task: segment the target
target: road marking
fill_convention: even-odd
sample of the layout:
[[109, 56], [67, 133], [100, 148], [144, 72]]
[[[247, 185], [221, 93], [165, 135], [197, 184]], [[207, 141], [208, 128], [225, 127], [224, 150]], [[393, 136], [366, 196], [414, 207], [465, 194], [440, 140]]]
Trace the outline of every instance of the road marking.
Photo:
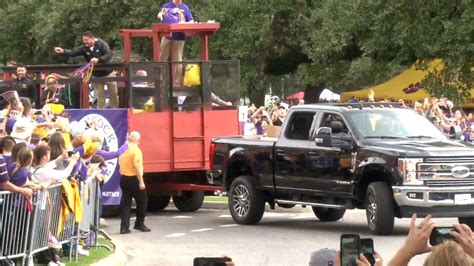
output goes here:
[[191, 232], [201, 232], [210, 231], [214, 229], [212, 228], [201, 228], [203, 229], [199, 229], [191, 230]]
[[172, 218], [176, 219], [190, 219], [194, 217], [191, 216], [176, 216]]
[[219, 225], [219, 227], [225, 228], [238, 226], [238, 224], [227, 224], [223, 225]]
[[233, 216], [226, 214], [224, 215], [220, 215], [219, 218], [230, 218]]
[[171, 234], [164, 236], [168, 238], [173, 238], [180, 237], [186, 235], [186, 233], [175, 233]]

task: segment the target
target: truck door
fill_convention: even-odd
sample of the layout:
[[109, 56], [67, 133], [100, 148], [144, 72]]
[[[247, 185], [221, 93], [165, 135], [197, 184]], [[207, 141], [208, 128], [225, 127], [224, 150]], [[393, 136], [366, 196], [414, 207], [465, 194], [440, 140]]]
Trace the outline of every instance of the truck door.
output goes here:
[[[312, 185], [311, 189], [328, 193], [336, 193], [339, 195], [343, 193], [351, 194], [352, 188], [351, 174], [352, 164], [352, 155], [351, 151], [340, 148], [349, 143], [352, 135], [347, 125], [342, 116], [336, 113], [330, 113], [328, 112], [323, 114], [313, 131], [312, 140], [309, 145], [308, 155], [309, 167], [309, 174], [310, 184]], [[327, 127], [331, 128], [332, 132], [331, 144], [327, 147], [319, 146], [315, 140], [316, 133], [320, 127]]]
[[310, 175], [307, 162], [308, 162], [307, 152], [310, 144], [310, 130], [312, 126], [315, 114], [315, 111], [295, 111], [286, 119], [289, 119], [280, 137], [275, 146], [275, 186], [277, 190], [299, 190], [303, 191], [307, 190], [307, 183], [306, 179]]

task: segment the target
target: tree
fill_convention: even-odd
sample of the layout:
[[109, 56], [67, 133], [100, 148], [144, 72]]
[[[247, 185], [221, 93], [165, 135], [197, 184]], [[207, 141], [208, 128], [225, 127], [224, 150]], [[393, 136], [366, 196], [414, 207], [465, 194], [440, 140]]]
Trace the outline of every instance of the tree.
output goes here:
[[472, 87], [472, 61], [474, 38], [472, 21], [473, 15], [473, 8], [469, 1], [439, 1], [435, 3], [421, 0], [415, 1], [382, 2], [378, 1], [323, 1], [321, 8], [314, 9], [310, 17], [301, 24], [307, 29], [307, 38], [303, 43], [304, 50], [312, 61], [310, 65], [303, 65], [300, 69], [301, 78], [313, 83], [321, 83], [344, 90], [373, 85], [387, 79], [402, 68], [417, 62], [420, 68], [427, 69], [430, 62], [435, 59], [442, 59], [445, 67], [439, 71], [432, 71], [424, 81], [427, 91], [435, 95], [448, 94], [458, 102]]
[[[192, 7], [200, 21], [215, 20], [221, 23], [221, 29], [211, 40], [210, 53], [212, 59], [239, 60], [241, 65], [241, 87], [254, 103], [262, 104], [264, 95], [271, 84], [280, 84], [281, 77], [287, 75], [296, 88], [305, 88], [307, 97], [316, 102], [321, 90], [327, 87], [339, 92], [375, 85], [388, 79], [414, 63], [426, 70], [433, 59], [443, 59], [444, 68], [431, 72], [423, 83], [428, 92], [437, 95], [444, 94], [458, 101], [468, 94], [473, 85], [472, 68], [474, 38], [473, 29], [474, 6], [468, 1], [392, 1], [280, 0], [269, 1], [265, 4], [252, 0], [188, 0], [188, 4]], [[154, 1], [32, 1], [5, 1], [4, 8], [0, 10], [0, 55], [4, 61], [11, 58], [27, 63], [43, 63], [64, 62], [64, 57], [55, 56], [50, 52], [54, 46], [72, 47], [81, 43], [81, 33], [90, 29], [108, 42], [116, 55], [121, 53], [121, 40], [116, 31], [120, 28], [149, 28], [151, 23], [156, 21], [156, 15], [165, 1], [158, 3]], [[134, 52], [140, 57], [151, 58], [152, 46], [149, 40], [134, 41]], [[190, 59], [197, 58], [198, 44], [191, 40], [186, 45], [186, 53]]]

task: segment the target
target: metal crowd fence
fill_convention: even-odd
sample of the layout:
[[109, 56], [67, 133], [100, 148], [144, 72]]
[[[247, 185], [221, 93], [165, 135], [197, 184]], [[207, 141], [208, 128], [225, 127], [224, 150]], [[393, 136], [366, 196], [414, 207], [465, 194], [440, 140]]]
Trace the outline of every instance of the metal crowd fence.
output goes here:
[[[97, 241], [97, 237], [100, 232], [99, 225], [100, 188], [96, 181], [91, 181], [88, 185], [80, 184], [80, 193], [82, 205], [82, 220], [78, 223], [75, 222], [76, 218], [75, 214], [71, 212], [68, 216], [63, 216], [61, 210], [63, 193], [62, 184], [56, 184], [42, 191], [35, 192], [33, 196], [29, 199], [22, 195], [8, 192], [0, 192], [0, 265], [2, 265], [2, 261], [11, 262], [12, 259], [21, 260], [21, 264], [24, 265], [26, 260], [29, 265], [33, 265], [33, 255], [50, 248], [51, 243], [64, 245], [65, 244], [69, 245], [69, 260], [71, 260], [74, 251], [74, 257], [77, 262], [79, 240], [82, 234], [87, 233], [93, 241]], [[93, 242], [87, 246], [97, 246], [97, 242]], [[62, 218], [64, 222], [60, 223]]]
[[19, 194], [15, 194], [1, 191], [0, 196], [0, 262], [6, 260], [8, 263], [12, 259], [22, 258], [23, 263], [27, 252], [27, 241], [29, 234], [29, 226], [31, 214], [26, 208], [28, 199], [24, 196]]

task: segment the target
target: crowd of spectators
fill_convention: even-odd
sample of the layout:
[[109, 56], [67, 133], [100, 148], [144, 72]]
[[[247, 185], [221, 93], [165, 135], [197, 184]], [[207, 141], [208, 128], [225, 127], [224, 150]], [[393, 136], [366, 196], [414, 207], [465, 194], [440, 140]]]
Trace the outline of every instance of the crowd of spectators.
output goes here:
[[[268, 131], [269, 127], [274, 126], [282, 126], [283, 123], [287, 115], [290, 104], [283, 102], [278, 96], [273, 96], [270, 101], [268, 105], [256, 108], [255, 104], [251, 104], [248, 110], [248, 119], [246, 124], [249, 126], [246, 131], [244, 135], [260, 135], [267, 136]], [[304, 104], [304, 100], [300, 100], [297, 104]]]
[[[93, 120], [86, 124], [75, 121], [70, 122], [67, 113], [56, 105], [62, 102], [61, 90], [57, 88], [57, 80], [53, 77], [48, 77], [46, 81], [47, 91], [41, 100], [43, 107], [39, 109], [34, 109], [29, 99], [21, 97], [17, 99], [11, 92], [5, 97], [7, 101], [5, 108], [0, 113], [0, 191], [8, 191], [22, 194], [28, 197], [32, 196], [38, 191], [43, 190], [54, 184], [61, 183], [65, 180], [78, 183], [87, 183], [95, 180], [102, 183], [108, 172], [105, 161], [118, 157], [128, 149], [128, 143], [123, 144], [118, 151], [106, 151], [101, 148], [105, 147], [104, 137], [97, 128], [97, 121]], [[51, 247], [57, 247], [57, 242], [53, 236], [49, 238]]]

